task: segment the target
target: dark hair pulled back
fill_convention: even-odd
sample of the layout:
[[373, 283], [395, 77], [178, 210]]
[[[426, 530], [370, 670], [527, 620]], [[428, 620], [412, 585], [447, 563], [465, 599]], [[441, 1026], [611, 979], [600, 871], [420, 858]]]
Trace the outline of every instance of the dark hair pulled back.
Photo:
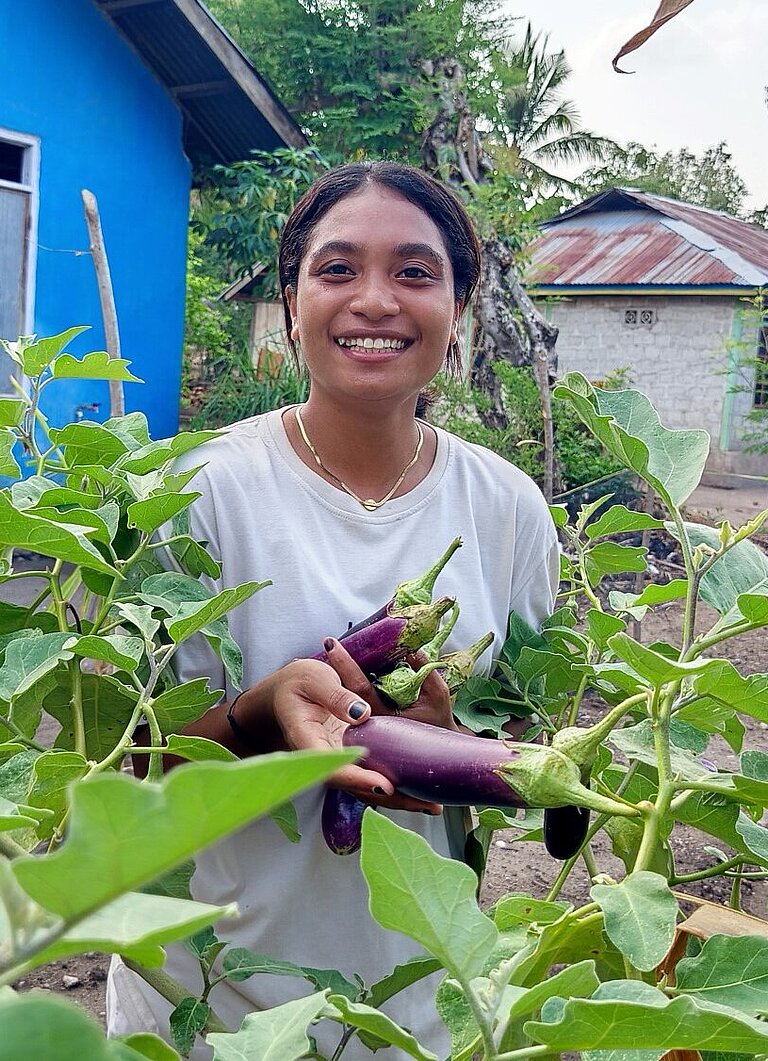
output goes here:
[[[479, 281], [481, 266], [481, 249], [471, 221], [462, 203], [450, 190], [423, 171], [413, 167], [389, 161], [369, 161], [344, 165], [326, 172], [316, 180], [295, 206], [282, 231], [278, 261], [280, 287], [283, 297], [285, 323], [289, 346], [295, 358], [296, 348], [291, 336], [292, 323], [285, 293], [287, 287], [297, 290], [301, 262], [315, 226], [328, 210], [346, 197], [362, 190], [368, 185], [378, 185], [399, 194], [425, 212], [441, 232], [452, 266], [455, 298], [462, 311], [466, 308]], [[457, 343], [452, 345], [446, 354], [451, 367], [461, 369], [461, 353]]]

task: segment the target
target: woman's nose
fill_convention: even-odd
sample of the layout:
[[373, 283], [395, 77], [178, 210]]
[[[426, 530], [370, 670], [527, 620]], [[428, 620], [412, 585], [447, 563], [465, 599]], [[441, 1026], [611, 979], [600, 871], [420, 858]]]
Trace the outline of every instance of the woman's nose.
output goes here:
[[384, 317], [396, 315], [400, 310], [400, 305], [395, 293], [389, 285], [376, 278], [372, 277], [368, 279], [361, 279], [355, 290], [349, 306], [350, 310], [354, 313], [362, 315], [372, 320], [378, 320]]

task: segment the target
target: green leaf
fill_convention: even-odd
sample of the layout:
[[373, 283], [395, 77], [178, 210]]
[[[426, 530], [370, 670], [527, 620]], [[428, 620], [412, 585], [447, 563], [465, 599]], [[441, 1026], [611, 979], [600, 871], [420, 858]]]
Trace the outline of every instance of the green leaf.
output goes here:
[[551, 517], [556, 527], [562, 527], [566, 526], [568, 522], [569, 514], [567, 507], [565, 505], [553, 504], [548, 506]]
[[97, 660], [109, 663], [118, 669], [134, 673], [144, 653], [144, 641], [139, 638], [115, 634], [101, 636], [93, 635], [84, 635], [76, 639], [68, 646], [75, 655], [92, 660]]
[[567, 912], [556, 921], [539, 926], [539, 936], [530, 946], [526, 955], [522, 956], [513, 975], [512, 982], [517, 986], [532, 987], [546, 980], [552, 967], [571, 964], [583, 960], [586, 954], [599, 963], [606, 963], [623, 971], [623, 960], [620, 954], [604, 935], [601, 920], [597, 918], [580, 921]]
[[17, 442], [17, 438], [14, 432], [9, 429], [4, 428], [0, 428], [0, 475], [12, 479], [18, 479], [21, 475], [21, 469], [15, 457], [13, 452]]
[[[657, 759], [650, 719], [646, 719], [637, 725], [613, 730], [608, 740], [630, 759], [639, 761], [653, 767], [657, 767]], [[671, 748], [671, 763], [673, 771], [682, 777], [695, 780], [712, 776], [711, 771], [699, 762], [697, 758], [688, 751], [673, 744]]]
[[223, 970], [229, 980], [242, 982], [257, 974], [264, 974], [296, 977], [308, 980], [316, 990], [328, 990], [356, 999], [360, 993], [359, 985], [351, 983], [338, 970], [307, 967], [254, 952], [246, 948], [230, 948], [223, 959]]
[[137, 628], [147, 643], [151, 643], [161, 623], [153, 617], [153, 608], [149, 605], [139, 605], [123, 602], [117, 602], [114, 606], [114, 610], [127, 622]]
[[208, 600], [201, 603], [191, 603], [180, 604], [174, 616], [165, 621], [165, 625], [172, 640], [178, 644], [200, 631], [204, 630], [265, 587], [272, 584], [268, 581], [260, 582], [250, 581], [233, 588], [223, 590]]
[[763, 626], [768, 625], [768, 580], [758, 593], [743, 593], [738, 596], [736, 605], [742, 616], [755, 626]]
[[176, 515], [190, 506], [200, 495], [199, 491], [189, 493], [161, 494], [151, 496], [144, 500], [134, 502], [127, 507], [128, 525], [148, 533], [152, 533]]
[[307, 1026], [317, 1018], [327, 1005], [325, 993], [318, 993], [292, 1001], [263, 1012], [250, 1013], [244, 1019], [237, 1033], [210, 1033], [205, 1040], [214, 1050], [213, 1061], [242, 1061], [247, 1058], [257, 1058], [261, 1061], [296, 1061], [305, 1056], [310, 1046], [306, 1030]]
[[520, 653], [524, 646], [549, 652], [549, 647], [545, 639], [513, 610], [509, 615], [507, 636], [502, 649], [502, 655], [504, 659], [510, 666], [514, 667]]
[[144, 382], [127, 370], [131, 362], [120, 358], [112, 358], [107, 351], [94, 351], [79, 359], [69, 354], [61, 354], [53, 364], [52, 372], [53, 378], [72, 378], [102, 380], [114, 380], [126, 382]]
[[23, 344], [21, 351], [21, 364], [25, 375], [32, 377], [39, 376], [44, 370], [65, 348], [74, 338], [88, 329], [87, 325], [68, 329], [54, 336], [42, 338], [29, 344]]
[[676, 989], [687, 995], [724, 1005], [756, 1017], [765, 1014], [768, 1009], [768, 939], [756, 936], [744, 936], [738, 937], [715, 935], [706, 940], [700, 952], [694, 957], [684, 957], [676, 967]]
[[82, 920], [51, 945], [35, 953], [34, 965], [42, 965], [72, 955], [93, 951], [122, 954], [148, 967], [161, 966], [165, 957], [160, 947], [171, 942], [182, 939], [221, 919], [236, 916], [236, 905], [218, 906], [181, 899], [130, 891]]
[[[751, 541], [744, 540], [732, 548], [723, 556], [719, 558], [701, 580], [700, 597], [723, 617], [735, 609], [739, 595], [752, 592], [759, 588], [762, 593], [768, 589], [768, 556]], [[700, 524], [685, 523], [686, 529], [693, 546], [704, 544], [716, 550], [720, 547], [719, 530]], [[675, 527], [668, 525], [670, 532], [675, 534]]]
[[663, 527], [665, 522], [656, 518], [647, 513], [630, 510], [622, 505], [615, 505], [603, 513], [585, 528], [585, 536], [590, 539], [622, 533], [638, 531]]
[[572, 908], [570, 903], [540, 900], [527, 895], [508, 895], [501, 899], [492, 909], [493, 920], [500, 931], [506, 931], [514, 927], [522, 925], [527, 927], [533, 925], [554, 923]]
[[0, 1061], [85, 1061], [111, 1061], [112, 1057], [100, 1026], [78, 1006], [48, 993], [16, 993], [9, 990], [0, 993], [0, 1024], [3, 1030], [0, 1039]]
[[189, 736], [177, 734], [170, 734], [167, 741], [168, 752], [190, 761], [209, 761], [213, 760], [227, 762], [236, 761], [238, 757], [216, 741], [198, 736]]
[[[38, 858], [19, 858], [13, 861], [13, 872], [29, 895], [47, 909], [69, 919], [85, 914], [157, 877], [216, 840], [323, 779], [346, 762], [354, 761], [354, 754], [333, 751], [276, 753], [229, 764], [212, 763], [192, 764], [176, 768], [158, 785], [137, 782], [125, 775], [102, 775], [73, 788], [68, 835], [58, 852]], [[132, 835], [140, 828], [141, 842], [125, 844], [126, 837]]]
[[418, 942], [453, 974], [465, 979], [479, 974], [497, 938], [497, 931], [492, 921], [479, 911], [475, 898], [477, 878], [469, 867], [436, 854], [422, 837], [398, 826], [386, 817], [367, 810], [363, 817], [361, 867], [369, 887], [371, 914], [382, 927], [401, 932]]
[[768, 1048], [768, 1028], [764, 1023], [729, 1009], [683, 996], [670, 1000], [660, 991], [639, 981], [617, 981], [602, 986], [591, 1000], [552, 1000], [543, 1011], [541, 1022], [527, 1022], [523, 1031], [536, 1041], [545, 1044], [555, 1051], [622, 1048], [709, 1049], [731, 1052], [765, 1053]]
[[27, 405], [23, 399], [18, 399], [7, 397], [0, 397], [0, 427], [6, 428], [10, 428], [19, 426], [23, 420]]
[[69, 784], [83, 777], [88, 768], [88, 762], [83, 756], [74, 752], [50, 751], [40, 755], [34, 762], [30, 787], [26, 800], [32, 806], [46, 808], [53, 812], [52, 817], [42, 823], [38, 830], [38, 834], [41, 839], [49, 838], [62, 821], [67, 805], [67, 792]]
[[696, 678], [694, 684], [695, 691], [699, 694], [725, 704], [742, 713], [768, 723], [768, 675], [758, 674], [746, 678], [741, 676], [731, 662], [724, 660], [715, 660], [710, 667]]
[[645, 548], [618, 544], [614, 542], [604, 541], [592, 546], [585, 555], [585, 570], [589, 581], [592, 586], [596, 586], [604, 576], [632, 571], [645, 571], [647, 565], [646, 560], [647, 551]]
[[642, 870], [628, 875], [621, 883], [614, 885], [593, 885], [589, 895], [603, 910], [606, 934], [622, 954], [626, 956], [635, 968], [643, 972], [655, 969], [672, 945], [677, 921], [678, 904], [665, 879], [658, 874]]
[[554, 395], [571, 401], [578, 415], [607, 450], [625, 466], [633, 470], [652, 486], [670, 509], [681, 505], [699, 484], [709, 452], [710, 439], [704, 430], [669, 430], [661, 424], [658, 414], [646, 396], [634, 390], [605, 390], [594, 388], [582, 374], [570, 371], [555, 388]]
[[573, 688], [578, 683], [574, 677], [573, 665], [568, 657], [547, 647], [546, 651], [524, 646], [518, 656], [514, 669], [519, 683], [524, 689], [539, 678], [543, 679], [543, 689], [546, 695], [555, 697]]
[[595, 608], [589, 608], [585, 614], [588, 636], [601, 653], [606, 649], [610, 637], [626, 629], [626, 623], [618, 617]]
[[765, 842], [767, 836], [766, 831], [755, 825], [744, 815], [740, 814], [738, 805], [723, 795], [708, 792], [692, 794], [674, 813], [676, 820], [693, 826], [723, 842], [738, 852], [744, 854], [757, 864], [768, 867], [768, 846]]
[[426, 956], [417, 956], [397, 966], [386, 976], [372, 985], [366, 995], [366, 999], [372, 1006], [379, 1007], [385, 1002], [406, 988], [441, 969], [441, 964], [437, 959]]
[[31, 513], [21, 512], [14, 508], [6, 491], [0, 491], [0, 548], [7, 546], [24, 549], [73, 563], [114, 576], [118, 573], [104, 559], [83, 533], [82, 528], [42, 518]]
[[550, 997], [558, 995], [570, 998], [579, 997], [588, 999], [598, 987], [600, 982], [596, 974], [594, 960], [583, 960], [561, 970], [541, 983], [528, 989], [514, 1000], [509, 1011], [509, 1020], [518, 1020], [538, 1011]]
[[418, 1061], [438, 1061], [437, 1055], [421, 1046], [414, 1037], [385, 1014], [368, 1005], [351, 1001], [343, 995], [331, 995], [327, 1001], [339, 1010], [343, 1023], [350, 1025], [374, 1035], [388, 1044], [398, 1048]]
[[144, 885], [140, 889], [143, 893], [165, 896], [182, 899], [191, 899], [190, 883], [195, 871], [195, 861], [190, 858], [156, 879]]
[[269, 813], [274, 822], [290, 842], [297, 843], [301, 840], [301, 834], [299, 827], [298, 816], [293, 802], [289, 801]]
[[657, 688], [668, 682], [678, 681], [703, 672], [712, 667], [713, 661], [706, 659], [700, 659], [689, 662], [681, 662], [672, 659], [636, 641], [625, 633], [618, 633], [610, 638], [608, 645], [615, 654], [629, 664], [634, 670]]
[[38, 823], [37, 819], [23, 813], [18, 805], [0, 796], [0, 832], [11, 831], [22, 828], [27, 827], [35, 828]]
[[[139, 695], [137, 690], [127, 687], [111, 676], [83, 673], [81, 679], [81, 699], [85, 731], [86, 753], [89, 759], [99, 761], [107, 756], [119, 742], [135, 708]], [[67, 674], [63, 674], [61, 682], [44, 700], [44, 709], [59, 722], [62, 728], [55, 741], [55, 748], [73, 750], [76, 745], [71, 702], [72, 694]]]
[[118, 1040], [134, 1051], [139, 1057], [145, 1058], [149, 1061], [180, 1061], [180, 1055], [168, 1044], [157, 1036], [151, 1033], [134, 1033]]
[[120, 457], [128, 451], [124, 441], [104, 425], [86, 420], [72, 423], [61, 429], [51, 428], [49, 432], [51, 441], [64, 449], [67, 465], [71, 468], [94, 466], [98, 468], [111, 468]]
[[189, 995], [181, 1001], [172, 1012], [169, 1019], [171, 1035], [176, 1046], [181, 1053], [185, 1055], [190, 1052], [198, 1035], [204, 1028], [210, 1014], [210, 1006]]
[[203, 443], [220, 436], [224, 432], [205, 430], [194, 432], [183, 432], [171, 438], [152, 442], [135, 449], [120, 462], [121, 469], [134, 474], [143, 475], [161, 467], [167, 463], [198, 447]]
[[170, 688], [159, 695], [151, 704], [163, 735], [180, 732], [185, 726], [201, 717], [206, 711], [220, 702], [224, 695], [223, 690], [210, 690], [208, 678], [199, 678]]
[[33, 686], [46, 674], [56, 668], [59, 662], [74, 658], [70, 646], [77, 639], [68, 633], [50, 633], [31, 638], [20, 638], [13, 641], [8, 645], [4, 661], [0, 669], [0, 699], [10, 703]]
[[675, 579], [663, 585], [651, 583], [637, 596], [634, 603], [635, 607], [653, 606], [657, 604], [666, 603], [676, 600], [683, 599], [687, 596], [688, 584], [687, 579]]

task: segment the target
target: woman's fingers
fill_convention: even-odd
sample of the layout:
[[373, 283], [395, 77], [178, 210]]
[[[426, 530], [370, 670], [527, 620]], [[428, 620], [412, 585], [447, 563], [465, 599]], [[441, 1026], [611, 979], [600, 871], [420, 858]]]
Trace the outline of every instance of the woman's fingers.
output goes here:
[[323, 646], [327, 661], [336, 673], [344, 687], [367, 700], [374, 692], [371, 682], [353, 658], [346, 650], [341, 642], [332, 637], [326, 637], [323, 642]]
[[443, 811], [440, 804], [411, 797], [397, 792], [389, 780], [377, 772], [354, 765], [346, 765], [335, 772], [328, 782], [331, 786], [345, 789], [361, 800], [371, 805], [414, 812], [421, 812], [437, 816]]

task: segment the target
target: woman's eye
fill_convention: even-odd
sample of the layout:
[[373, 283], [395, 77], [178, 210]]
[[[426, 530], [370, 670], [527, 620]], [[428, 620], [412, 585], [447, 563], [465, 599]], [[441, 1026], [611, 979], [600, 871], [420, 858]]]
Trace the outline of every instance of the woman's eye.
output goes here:
[[407, 266], [402, 269], [400, 275], [407, 279], [430, 279], [430, 274], [425, 268], [418, 266]]
[[342, 276], [351, 274], [352, 272], [351, 268], [347, 265], [343, 263], [332, 263], [321, 270], [322, 275]]

